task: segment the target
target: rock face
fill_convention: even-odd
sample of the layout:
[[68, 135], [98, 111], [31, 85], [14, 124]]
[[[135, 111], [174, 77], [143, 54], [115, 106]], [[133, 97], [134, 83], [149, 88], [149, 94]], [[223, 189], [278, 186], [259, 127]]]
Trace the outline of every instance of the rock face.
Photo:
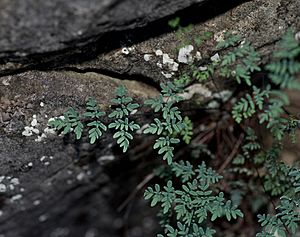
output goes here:
[[[119, 84], [125, 84], [133, 97], [139, 100], [146, 97], [157, 95], [158, 83], [167, 80], [173, 80], [190, 66], [178, 61], [178, 47], [184, 42], [193, 45], [194, 49], [190, 54], [195, 58], [198, 51], [202, 56], [197, 63], [203, 62], [215, 54], [214, 49], [217, 39], [227, 30], [236, 31], [251, 42], [262, 54], [264, 58], [268, 58], [274, 49], [274, 45], [289, 26], [300, 31], [300, 0], [253, 0], [228, 9], [225, 5], [243, 1], [229, 0], [207, 0], [205, 6], [201, 4], [205, 0], [12, 0], [0, 0], [0, 13], [0, 237], [109, 237], [126, 236], [135, 237], [146, 236], [153, 237], [157, 231], [153, 217], [153, 211], [141, 198], [131, 199], [128, 208], [118, 209], [148, 173], [141, 164], [146, 157], [154, 158], [148, 152], [153, 145], [153, 140], [140, 137], [136, 146], [126, 158], [113, 146], [114, 142], [109, 135], [94, 145], [89, 145], [87, 137], [80, 141], [75, 141], [73, 137], [47, 134], [46, 138], [38, 139], [45, 130], [48, 119], [60, 115], [71, 106], [81, 111], [85, 109], [85, 100], [91, 96], [105, 106], [109, 104], [115, 89]], [[154, 30], [149, 23], [193, 4], [199, 4], [194, 28], [188, 34], [180, 36], [170, 31], [136, 42], [130, 41]], [[192, 40], [208, 31], [212, 33], [212, 38], [205, 44], [196, 47]], [[129, 29], [134, 29], [124, 34], [125, 43], [117, 38], [101, 38], [110, 32], [120, 32]], [[26, 126], [32, 126], [40, 132], [29, 137], [22, 135]], [[205, 87], [196, 87], [198, 94], [213, 94], [216, 88]], [[110, 45], [113, 39], [119, 43], [114, 49], [106, 49], [100, 42]], [[166, 21], [154, 27], [163, 28], [167, 23]], [[190, 12], [183, 12], [188, 19], [193, 16]], [[128, 53], [124, 53], [122, 47], [127, 47]]]
[[[119, 160], [113, 148], [114, 143], [110, 133], [96, 144], [90, 145], [86, 137], [79, 141], [75, 141], [73, 136], [65, 137], [55, 135], [47, 127], [48, 118], [61, 115], [70, 105], [83, 112], [85, 101], [90, 96], [94, 98], [101, 104], [102, 108], [108, 107], [113, 96], [113, 92], [120, 83], [126, 86], [131, 96], [137, 99], [157, 96], [157, 91], [151, 87], [135, 81], [121, 80], [93, 73], [49, 72], [30, 71], [13, 76], [1, 77], [6, 82], [0, 84], [0, 236], [11, 237], [60, 237], [64, 236], [81, 237], [89, 236], [100, 237], [114, 237], [121, 236], [122, 228], [126, 225], [130, 234], [137, 226], [142, 234], [137, 236], [154, 236], [153, 228], [141, 228], [150, 218], [137, 215], [133, 223], [125, 223], [121, 213], [116, 210], [135, 187], [138, 177], [130, 174], [134, 172], [135, 167], [130, 165], [129, 157]], [[147, 210], [146, 202], [141, 199], [137, 203]], [[32, 133], [25, 133], [26, 127], [30, 127], [36, 130]], [[106, 166], [109, 162], [110, 168]]]
[[144, 26], [148, 23], [174, 13], [193, 4], [203, 2], [204, 0], [143, 0], [75, 0], [70, 1], [64, 0], [42, 1], [44, 0], [3, 0], [0, 4], [0, 57], [14, 57], [60, 50], [88, 43], [95, 40], [105, 33], [114, 31], [120, 31]]

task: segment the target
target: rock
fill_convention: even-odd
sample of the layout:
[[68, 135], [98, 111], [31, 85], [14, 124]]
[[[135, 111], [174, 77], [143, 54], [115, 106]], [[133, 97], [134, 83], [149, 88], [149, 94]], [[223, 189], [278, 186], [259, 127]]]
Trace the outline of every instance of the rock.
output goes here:
[[[53, 135], [54, 139], [46, 139], [41, 142], [36, 142], [37, 135], [32, 133], [32, 136], [21, 136], [25, 125], [32, 126], [31, 122], [36, 119], [39, 124], [33, 123], [41, 129], [45, 128], [48, 121], [44, 116], [45, 110], [39, 105], [42, 97], [47, 106], [47, 114], [51, 117], [58, 116], [70, 106], [73, 106], [81, 111], [85, 110], [85, 100], [90, 96], [95, 97], [98, 102], [105, 106], [109, 104], [114, 95], [114, 91], [121, 82], [125, 85], [132, 96], [138, 99], [157, 95], [157, 90], [144, 83], [130, 80], [122, 80], [93, 73], [58, 72], [52, 71], [45, 72], [29, 71], [29, 72], [13, 75], [9, 86], [0, 86], [0, 94], [7, 95], [6, 100], [10, 101], [18, 95], [24, 106], [32, 103], [32, 109], [24, 109], [24, 117], [18, 118], [25, 124], [20, 130], [6, 130], [6, 125], [1, 124], [0, 135], [0, 175], [11, 176], [10, 181], [6, 178], [0, 177], [1, 212], [0, 219], [0, 233], [8, 237], [22, 236], [27, 237], [38, 236], [42, 237], [57, 236], [64, 236], [81, 237], [91, 233], [91, 228], [100, 237], [118, 237], [122, 225], [110, 225], [117, 219], [123, 216], [117, 212], [116, 206], [120, 205], [119, 200], [123, 200], [123, 196], [128, 196], [138, 183], [133, 175], [124, 177], [122, 173], [126, 163], [110, 164], [118, 159], [104, 160], [100, 165], [96, 157], [112, 156], [114, 147], [106, 145], [114, 143], [111, 139], [104, 137], [96, 146], [89, 150], [85, 140], [75, 142], [72, 137], [61, 137]], [[81, 156], [84, 151], [87, 156], [95, 158], [89, 160], [87, 169], [75, 162]], [[105, 168], [103, 164], [109, 163], [118, 174], [110, 174], [110, 170]], [[154, 232], [144, 232], [142, 236], [154, 236]], [[11, 189], [4, 181], [16, 185]], [[144, 209], [151, 211], [144, 202]]]
[[13, 57], [24, 57], [29, 54], [43, 53], [66, 49], [87, 44], [96, 40], [105, 33], [126, 30], [144, 26], [148, 23], [172, 14], [193, 4], [204, 2], [201, 0], [139, 0], [107, 0], [103, 1], [93, 0], [88, 1], [76, 0], [69, 1], [59, 0], [46, 1], [26, 0], [21, 1], [15, 0], [5, 0], [1, 2], [0, 23], [0, 58]]
[[9, 113], [0, 113], [0, 117], [4, 123], [5, 122], [6, 122], [10, 120], [10, 116]]
[[[135, 222], [142, 221], [142, 213], [156, 212], [143, 202], [134, 200], [129, 233], [123, 233], [128, 226], [126, 221], [125, 225], [113, 225], [114, 221], [122, 217], [123, 213], [118, 213], [117, 209], [137, 186], [144, 174], [134, 175], [139, 161], [137, 157], [153, 156], [148, 152], [154, 144], [151, 139], [138, 140], [138, 150], [130, 150], [130, 159], [122, 158], [109, 134], [96, 144], [89, 146], [87, 136], [78, 141], [72, 135], [60, 136], [54, 135], [41, 139], [42, 132], [46, 133], [48, 120], [63, 113], [71, 106], [81, 112], [85, 110], [85, 102], [88, 97], [94, 97], [104, 109], [108, 108], [116, 87], [121, 83], [125, 85], [131, 96], [140, 101], [158, 94], [158, 83], [168, 80], [165, 76], [175, 78], [189, 66], [178, 62], [178, 50], [182, 47], [181, 42], [186, 42], [195, 48], [191, 52], [193, 59], [205, 60], [215, 55], [214, 46], [225, 30], [237, 31], [242, 37], [251, 41], [262, 54], [265, 61], [273, 51], [275, 43], [290, 25], [299, 30], [300, 18], [299, 13], [300, 1], [272, 0], [254, 0], [237, 5], [229, 11], [234, 1], [208, 0], [204, 8], [197, 8], [197, 18], [193, 18], [194, 28], [188, 34], [179, 36], [174, 32], [164, 31], [149, 38], [149, 31], [167, 27], [167, 18], [164, 22], [148, 23], [203, 0], [133, 0], [71, 1], [3, 0], [0, 4], [0, 73], [2, 77], [0, 89], [0, 105], [1, 113], [12, 114], [12, 120], [0, 125], [0, 175], [20, 178], [20, 183], [12, 191], [4, 180], [0, 185], [1, 198], [0, 203], [0, 233], [8, 237], [22, 236], [27, 237], [37, 236], [44, 237], [66, 236], [79, 237], [90, 235], [105, 237], [113, 237], [131, 233], [134, 228], [142, 230]], [[215, 93], [215, 87], [199, 84], [189, 87], [185, 97], [200, 97], [201, 103], [205, 98], [222, 99], [230, 97], [231, 90], [222, 90], [221, 82], [217, 82], [221, 92]], [[198, 46], [192, 40], [206, 32], [212, 32], [213, 37], [205, 44]], [[139, 236], [154, 236], [156, 226], [152, 225], [152, 232], [139, 233]], [[40, 137], [29, 128], [30, 124], [36, 126], [41, 133]], [[78, 161], [83, 155], [88, 156], [86, 161]], [[141, 206], [135, 211], [136, 204], [141, 202]], [[113, 34], [118, 31], [122, 39]], [[10, 197], [14, 197], [14, 202], [10, 202]], [[214, 108], [219, 105], [209, 104]], [[36, 118], [38, 122], [30, 123]], [[193, 17], [188, 11], [187, 16]], [[21, 136], [25, 129], [25, 136]]]
[[[59, 67], [64, 68], [68, 68], [80, 71], [90, 71], [97, 70], [101, 72], [109, 72], [118, 75], [125, 75], [134, 78], [144, 78], [158, 83], [165, 80], [162, 70], [165, 73], [173, 72], [163, 64], [163, 54], [167, 54], [178, 63], [179, 51], [183, 42], [187, 45], [192, 45], [194, 49], [189, 56], [199, 58], [203, 61], [210, 59], [210, 58], [217, 59], [217, 55], [213, 57], [215, 54], [214, 49], [218, 40], [223, 37], [226, 31], [234, 31], [253, 44], [262, 56], [263, 63], [269, 60], [274, 50], [275, 43], [279, 40], [289, 27], [293, 27], [297, 33], [300, 31], [300, 1], [270, 0], [271, 1], [257, 0], [251, 1], [241, 4], [222, 14], [214, 16], [214, 8], [225, 8], [226, 3], [215, 4], [222, 1], [215, 0], [211, 0], [211, 6], [208, 2], [204, 7], [199, 7], [197, 13], [200, 16], [206, 15], [211, 12], [207, 20], [200, 19], [194, 20], [194, 25], [190, 32], [179, 36], [174, 32], [170, 32], [158, 35], [146, 40], [134, 44], [134, 50], [128, 55], [123, 55], [120, 48], [113, 49], [108, 52], [100, 53], [93, 59], [78, 63], [68, 63]], [[207, 42], [197, 46], [194, 39], [208, 32], [212, 33], [213, 36]], [[181, 72], [188, 68], [183, 63], [179, 63], [178, 70], [171, 78], [176, 78]], [[132, 36], [137, 37], [141, 34], [147, 34], [148, 28], [143, 31], [142, 29]], [[152, 55], [151, 60], [145, 60], [144, 55]], [[188, 11], [187, 15], [191, 15]]]

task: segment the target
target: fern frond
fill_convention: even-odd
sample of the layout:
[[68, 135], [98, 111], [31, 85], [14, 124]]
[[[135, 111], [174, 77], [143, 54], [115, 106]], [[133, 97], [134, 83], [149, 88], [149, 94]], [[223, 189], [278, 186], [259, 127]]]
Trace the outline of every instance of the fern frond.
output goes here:
[[117, 98], [111, 99], [115, 106], [114, 111], [109, 114], [109, 117], [115, 119], [115, 121], [111, 122], [108, 127], [117, 130], [112, 137], [117, 140], [117, 144], [122, 148], [124, 154], [126, 152], [133, 137], [132, 133], [139, 129], [140, 129], [140, 125], [134, 122], [129, 120], [129, 116], [131, 112], [140, 107], [138, 103], [133, 103], [133, 98], [127, 95], [127, 89], [122, 85], [116, 89]]

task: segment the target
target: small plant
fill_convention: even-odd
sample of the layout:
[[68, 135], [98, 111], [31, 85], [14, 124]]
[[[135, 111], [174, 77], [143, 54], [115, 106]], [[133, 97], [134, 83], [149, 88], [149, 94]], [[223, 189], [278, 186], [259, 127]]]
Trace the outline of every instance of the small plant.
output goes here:
[[144, 104], [151, 106], [155, 113], [160, 112], [162, 113], [162, 121], [159, 117], [154, 118], [153, 122], [144, 131], [145, 134], [155, 134], [159, 136], [155, 143], [153, 147], [155, 149], [159, 149], [157, 154], [163, 154], [163, 159], [170, 165], [174, 156], [173, 152], [174, 150], [173, 145], [180, 143], [180, 139], [172, 137], [172, 134], [176, 132], [179, 133], [186, 127], [183, 121], [180, 109], [174, 105], [183, 99], [177, 94], [180, 92], [180, 88], [176, 87], [173, 83], [170, 82], [165, 85], [161, 83], [162, 90], [162, 94], [160, 94], [158, 98], [146, 100]]
[[90, 98], [87, 102], [86, 106], [87, 111], [83, 116], [89, 119], [94, 120], [86, 125], [91, 129], [89, 129], [89, 133], [90, 143], [93, 144], [98, 139], [102, 136], [102, 130], [105, 131], [107, 130], [107, 127], [101, 122], [100, 118], [106, 114], [105, 112], [100, 111], [99, 107], [94, 99]]
[[130, 97], [126, 96], [126, 90], [124, 86], [117, 87], [116, 94], [118, 97], [112, 100], [112, 104], [113, 102], [116, 106], [113, 112], [109, 114], [109, 118], [115, 119], [116, 120], [111, 123], [110, 123], [108, 127], [110, 128], [114, 128], [116, 131], [113, 136], [113, 138], [117, 139], [117, 145], [118, 143], [121, 148], [123, 148], [123, 152], [126, 152], [129, 146], [129, 140], [133, 140], [133, 135], [129, 132], [133, 132], [136, 130], [140, 129], [140, 125], [139, 125], [133, 121], [130, 121], [129, 118], [130, 113], [131, 113], [138, 108], [139, 108], [139, 104], [135, 103], [132, 103], [133, 99]]
[[[144, 129], [143, 134], [157, 136], [153, 148], [167, 162], [154, 172], [166, 181], [164, 185], [156, 184], [152, 187], [147, 187], [144, 195], [145, 199], [150, 200], [150, 206], [160, 205], [161, 209], [159, 214], [164, 233], [156, 236], [161, 237], [184, 237], [215, 236], [217, 229], [213, 222], [222, 217], [230, 221], [239, 217], [243, 219], [244, 214], [234, 203], [241, 203], [246, 190], [230, 190], [231, 196], [235, 196], [235, 201], [228, 200], [225, 193], [219, 191], [223, 186], [219, 182], [223, 177], [203, 162], [199, 163], [197, 158], [201, 155], [214, 159], [218, 157], [209, 150], [207, 144], [190, 142], [195, 132], [192, 121], [181, 112], [179, 105], [183, 99], [178, 95], [184, 91], [183, 86], [193, 82], [193, 80], [204, 81], [214, 77], [219, 77], [233, 80], [238, 84], [244, 84], [247, 89], [238, 93], [235, 104], [231, 107], [232, 120], [239, 124], [238, 131], [242, 130], [241, 141], [234, 145], [232, 153], [226, 160], [232, 167], [226, 170], [218, 169], [222, 174], [241, 175], [252, 178], [253, 183], [260, 183], [254, 187], [262, 191], [271, 198], [279, 197], [279, 203], [275, 210], [275, 215], [265, 214], [258, 215], [258, 221], [262, 228], [261, 232], [257, 233], [257, 237], [277, 236], [286, 237], [296, 233], [300, 223], [300, 171], [296, 165], [290, 167], [280, 160], [280, 156], [283, 149], [282, 139], [287, 135], [292, 138], [292, 142], [296, 142], [296, 132], [299, 128], [300, 122], [296, 115], [287, 113], [285, 106], [289, 104], [289, 98], [285, 90], [289, 89], [300, 90], [300, 83], [295, 79], [300, 72], [299, 56], [300, 52], [300, 44], [294, 37], [293, 30], [289, 30], [279, 44], [278, 50], [274, 52], [274, 60], [262, 69], [260, 56], [250, 44], [237, 35], [229, 33], [225, 33], [225, 40], [218, 43], [215, 49], [222, 55], [216, 60], [210, 60], [204, 65], [198, 66], [190, 65], [189, 70], [173, 82], [161, 83], [161, 92], [158, 97], [145, 100], [143, 105], [150, 107], [153, 112], [153, 118], [149, 125]], [[88, 129], [90, 143], [95, 143], [108, 128], [114, 131], [113, 137], [123, 152], [127, 151], [136, 131], [142, 127], [135, 121], [130, 118], [140, 106], [128, 95], [125, 86], [119, 86], [116, 91], [116, 97], [112, 101], [111, 111], [107, 117], [94, 99], [88, 99], [86, 106], [86, 112], [81, 115], [72, 108], [67, 111], [64, 116], [51, 121], [50, 125], [66, 134], [72, 132], [76, 134], [76, 139], [80, 139], [85, 127]], [[266, 150], [262, 144], [254, 128], [263, 123], [273, 136], [272, 145]], [[193, 160], [177, 161], [175, 154], [175, 147], [181, 140], [189, 146]], [[180, 19], [176, 18], [168, 23], [172, 28], [178, 30], [179, 34], [189, 32], [189, 28], [180, 27]], [[252, 79], [252, 74], [263, 71], [268, 79], [267, 83], [258, 82]], [[248, 185], [243, 180], [238, 180], [234, 182], [245, 189]], [[199, 38], [201, 43], [211, 37], [211, 33]], [[109, 119], [107, 127], [102, 120]]]
[[57, 130], [59, 130], [63, 129], [63, 134], [66, 134], [72, 131], [74, 131], [77, 139], [80, 139], [82, 134], [83, 126], [82, 122], [80, 120], [79, 114], [72, 108], [71, 108], [66, 112], [65, 112], [63, 116], [50, 121], [49, 124], [49, 125], [53, 127]]
[[210, 227], [207, 226], [208, 219], [213, 222], [218, 218], [224, 217], [229, 221], [238, 217], [243, 217], [242, 212], [234, 206], [230, 200], [226, 201], [224, 197], [224, 193], [220, 192], [215, 193], [211, 190], [211, 186], [217, 183], [222, 177], [210, 168], [207, 168], [204, 162], [195, 169], [188, 161], [184, 162], [172, 163], [172, 170], [177, 177], [182, 181], [182, 185], [179, 189], [174, 186], [172, 181], [168, 181], [166, 186], [161, 187], [161, 186], [157, 184], [153, 187], [148, 187], [144, 193], [145, 199], [151, 199], [151, 207], [160, 204], [164, 215], [175, 215], [177, 223], [177, 226], [173, 227], [169, 224], [163, 225], [165, 235], [159, 234], [158, 237], [169, 236], [189, 236], [193, 237], [200, 236], [212, 236], [216, 231]]
[[252, 86], [251, 77], [251, 73], [262, 70], [259, 66], [260, 58], [258, 54], [255, 50], [250, 43], [244, 41], [240, 41], [240, 37], [229, 33], [225, 34], [225, 40], [218, 43], [217, 48], [218, 50], [223, 49], [223, 50], [228, 48], [233, 47], [233, 49], [228, 51], [228, 53], [223, 56], [219, 64], [220, 68], [220, 75], [226, 78], [233, 77], [240, 84], [243, 80], [248, 86]]

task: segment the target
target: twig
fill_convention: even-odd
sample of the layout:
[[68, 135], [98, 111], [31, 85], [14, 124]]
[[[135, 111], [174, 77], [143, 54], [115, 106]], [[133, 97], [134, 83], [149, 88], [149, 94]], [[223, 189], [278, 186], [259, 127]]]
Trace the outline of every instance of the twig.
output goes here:
[[223, 171], [229, 164], [237, 153], [240, 146], [241, 145], [245, 135], [246, 134], [242, 133], [239, 138], [230, 154], [226, 159], [225, 161], [219, 169], [218, 171], [219, 173], [223, 172]]

